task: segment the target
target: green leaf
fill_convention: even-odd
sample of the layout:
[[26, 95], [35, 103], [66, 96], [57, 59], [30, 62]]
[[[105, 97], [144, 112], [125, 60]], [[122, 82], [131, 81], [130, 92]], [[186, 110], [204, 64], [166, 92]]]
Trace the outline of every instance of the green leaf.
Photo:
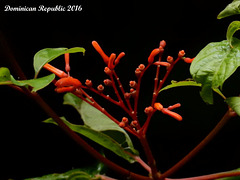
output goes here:
[[201, 83], [197, 83], [197, 82], [190, 80], [186, 80], [184, 81], [178, 81], [180, 82], [175, 81], [171, 81], [171, 84], [166, 86], [159, 91], [159, 93], [165, 90], [166, 90], [177, 87], [190, 86], [200, 87], [202, 86]]
[[[87, 137], [93, 141], [110, 150], [119, 156], [125, 159], [131, 163], [135, 162], [135, 161], [126, 151], [122, 146], [121, 144], [120, 144], [111, 137], [100, 131], [97, 131], [85, 125], [76, 125], [69, 122], [64, 118], [61, 118], [68, 127], [74, 131], [78, 133]], [[47, 123], [51, 123], [56, 124], [56, 122], [51, 118], [48, 119], [43, 122]]]
[[57, 173], [46, 175], [45, 175], [41, 177], [32, 178], [26, 179], [24, 180], [81, 180], [79, 179], [84, 180], [89, 180], [93, 177], [91, 175], [81, 169], [75, 169], [71, 170], [67, 172], [59, 174]]
[[219, 19], [220, 19], [230, 16], [238, 14], [240, 14], [240, 0], [234, 0], [232, 3], [228, 4], [224, 10], [220, 12], [218, 16], [216, 17]]
[[229, 26], [227, 32], [227, 39], [232, 48], [233, 48], [232, 44], [232, 40], [233, 36], [236, 31], [240, 30], [240, 21], [233, 21]]
[[54, 80], [55, 76], [54, 74], [51, 74], [47, 76], [35, 79], [25, 80], [15, 80], [13, 76], [10, 73], [9, 69], [4, 67], [3, 67], [1, 68], [0, 69], [0, 85], [10, 85], [23, 86], [27, 86], [25, 87], [31, 86], [33, 88], [32, 91], [35, 92], [45, 87], [51, 83]]
[[35, 78], [36, 78], [42, 68], [45, 64], [66, 53], [73, 53], [82, 52], [83, 54], [85, 53], [85, 49], [80, 47], [76, 47], [74, 48], [69, 49], [65, 48], [46, 48], [39, 51], [35, 54], [34, 58], [34, 62]]
[[1, 67], [0, 70], [0, 85], [3, 83], [7, 84], [5, 83], [10, 83], [11, 85], [11, 75], [9, 69], [5, 67]]
[[240, 97], [230, 97], [225, 100], [230, 107], [240, 116]]
[[226, 40], [219, 42], [210, 43], [199, 52], [199, 53], [195, 58], [190, 67], [190, 72], [194, 80], [198, 83], [202, 83], [202, 89], [200, 93], [204, 101], [210, 104], [213, 104], [213, 96], [212, 89], [217, 89], [222, 87], [224, 82], [233, 74], [240, 65], [240, 42], [237, 38], [233, 38], [232, 43], [234, 48], [231, 48], [228, 41]]
[[130, 138], [124, 129], [120, 128], [118, 125], [105, 115], [101, 112], [87, 103], [76, 96], [70, 93], [68, 93], [64, 95], [64, 104], [70, 105], [74, 107], [79, 113], [85, 125], [90, 127], [91, 129], [102, 132], [113, 138], [126, 149], [130, 151], [134, 154], [138, 154], [138, 151], [134, 149], [134, 147]]

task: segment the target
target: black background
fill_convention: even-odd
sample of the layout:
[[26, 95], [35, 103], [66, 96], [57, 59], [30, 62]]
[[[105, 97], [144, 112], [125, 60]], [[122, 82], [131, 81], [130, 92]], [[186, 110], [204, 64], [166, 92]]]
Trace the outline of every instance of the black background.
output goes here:
[[[167, 43], [165, 56], [170, 55], [176, 57], [179, 50], [185, 49], [186, 56], [193, 57], [209, 42], [224, 40], [228, 25], [232, 20], [236, 20], [238, 16], [219, 20], [215, 19], [217, 15], [230, 1], [220, 1], [216, 0], [174, 1], [151, 0], [147, 1], [79, 1], [75, 0], [65, 1], [11, 1], [0, 1], [0, 26], [1, 52], [0, 66], [7, 66], [14, 75], [14, 69], [10, 63], [10, 59], [16, 59], [28, 78], [33, 78], [34, 72], [32, 64], [34, 54], [41, 49], [49, 47], [73, 47], [77, 46], [86, 48], [86, 57], [79, 54], [71, 55], [71, 74], [84, 82], [86, 78], [92, 79], [96, 88], [106, 76], [103, 72], [104, 64], [91, 45], [91, 40], [97, 40], [108, 55], [113, 52], [118, 53], [123, 51], [127, 54], [117, 68], [118, 74], [126, 87], [129, 80], [135, 79], [134, 70], [141, 63], [146, 63], [150, 51], [157, 47], [160, 40], [164, 39]], [[0, 160], [1, 166], [0, 179], [22, 179], [57, 172], [62, 172], [75, 168], [84, 167], [95, 163], [94, 159], [71, 140], [56, 126], [40, 122], [48, 117], [34, 102], [23, 95], [7, 87], [1, 87], [0, 91], [1, 113], [0, 137], [1, 147]], [[148, 133], [149, 141], [158, 162], [159, 169], [164, 172], [184, 156], [204, 138], [222, 117], [228, 107], [219, 96], [215, 95], [215, 105], [211, 106], [204, 103], [199, 96], [199, 88], [179, 88], [164, 92], [159, 96], [159, 100], [165, 107], [178, 102], [182, 104], [182, 108], [175, 110], [184, 117], [183, 122], [177, 122], [173, 119], [159, 113], [153, 118]], [[211, 143], [172, 177], [183, 177], [194, 176], [231, 170], [239, 167], [240, 158], [239, 131], [239, 118], [233, 118]], [[46, 89], [39, 91], [40, 95], [57, 111], [60, 116], [64, 115], [75, 122], [80, 122], [78, 114], [70, 107], [62, 105], [62, 95], [55, 94], [53, 84]], [[81, 5], [83, 9], [79, 12], [4, 12], [4, 5], [19, 6], [32, 6]], [[144, 119], [143, 109], [150, 104], [154, 72], [150, 71], [143, 80], [144, 85], [140, 100], [141, 102], [139, 112], [140, 119]], [[226, 97], [239, 95], [239, 77], [236, 72], [224, 85], [223, 90]], [[176, 67], [168, 82], [172, 79], [177, 80], [183, 80], [191, 77], [189, 73], [189, 64], [180, 62]], [[137, 165], [131, 165], [107, 151], [108, 156], [134, 171], [142, 173], [142, 169]], [[103, 102], [103, 106], [112, 111], [117, 117], [121, 118], [120, 112]], [[63, 59], [52, 63], [60, 68], [64, 67]], [[112, 177], [119, 178], [116, 174], [110, 173]], [[136, 142], [136, 148], [141, 149], [140, 145]], [[100, 148], [94, 144], [95, 148]]]

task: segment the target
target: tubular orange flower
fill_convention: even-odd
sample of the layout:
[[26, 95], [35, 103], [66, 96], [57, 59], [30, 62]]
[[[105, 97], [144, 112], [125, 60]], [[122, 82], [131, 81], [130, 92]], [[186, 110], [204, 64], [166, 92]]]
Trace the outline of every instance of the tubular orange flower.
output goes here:
[[115, 61], [115, 67], [117, 65], [122, 57], [126, 55], [125, 54], [124, 52], [121, 52], [118, 56]]
[[69, 60], [70, 62], [69, 57], [69, 53], [65, 53], [65, 69], [69, 76], [70, 69], [70, 65]]
[[65, 73], [65, 72], [59, 69], [58, 69], [51, 65], [47, 63], [42, 67], [53, 73], [59, 77], [61, 78], [69, 76]]
[[167, 109], [168, 108], [163, 108], [162, 111], [162, 113], [166, 114], [174, 118], [179, 121], [182, 121], [182, 116], [181, 116], [178, 114]]
[[148, 58], [148, 63], [153, 63], [154, 59], [154, 58], [158, 53], [159, 55], [160, 50], [161, 49], [158, 48], [154, 49], [151, 53]]
[[193, 58], [184, 58], [184, 62], [189, 63], [193, 63], [191, 62], [195, 59]]
[[160, 111], [162, 111], [163, 107], [161, 103], [154, 103], [154, 108]]
[[109, 58], [104, 52], [100, 46], [96, 41], [92, 41], [92, 44], [95, 49], [101, 56], [106, 64], [108, 64]]
[[112, 70], [113, 70], [115, 66], [114, 61], [116, 57], [116, 54], [114, 53], [113, 52], [110, 56], [110, 57], [108, 61], [108, 68]]

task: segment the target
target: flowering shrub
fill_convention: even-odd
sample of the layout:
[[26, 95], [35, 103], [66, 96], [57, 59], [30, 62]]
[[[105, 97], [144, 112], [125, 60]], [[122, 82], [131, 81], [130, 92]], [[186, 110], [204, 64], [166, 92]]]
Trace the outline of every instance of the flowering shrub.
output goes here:
[[[233, 37], [234, 33], [240, 28], [240, 21], [235, 21], [229, 25], [227, 33], [227, 40], [220, 42], [210, 43], [194, 58], [185, 57], [185, 50], [180, 50], [176, 58], [169, 56], [164, 60], [163, 55], [166, 47], [166, 43], [163, 39], [157, 48], [153, 49], [145, 63], [139, 64], [135, 71], [136, 80], [129, 80], [129, 87], [124, 87], [122, 82], [115, 69], [125, 55], [124, 51], [117, 55], [113, 53], [108, 56], [97, 42], [93, 40], [92, 44], [103, 60], [105, 67], [103, 71], [106, 75], [106, 79], [103, 79], [102, 84], [94, 84], [93, 80], [87, 79], [83, 83], [78, 79], [71, 76], [70, 54], [80, 52], [85, 54], [85, 49], [78, 47], [69, 49], [65, 48], [49, 48], [43, 49], [36, 53], [34, 57], [34, 62], [35, 78], [28, 80], [16, 80], [10, 73], [9, 69], [4, 67], [0, 68], [0, 85], [8, 85], [29, 96], [35, 100], [46, 112], [51, 117], [43, 122], [56, 124], [60, 127], [74, 140], [96, 158], [123, 178], [128, 179], [166, 179], [186, 163], [204, 147], [217, 133], [230, 118], [240, 115], [240, 97], [226, 97], [221, 91], [221, 87], [226, 80], [233, 74], [240, 65], [240, 40]], [[154, 114], [159, 111], [171, 117], [175, 120], [179, 121], [183, 120], [182, 116], [175, 111], [182, 106], [178, 101], [167, 107], [162, 103], [158, 96], [162, 91], [182, 86], [192, 86], [201, 87], [200, 95], [205, 102], [209, 104], [213, 104], [213, 91], [220, 95], [229, 107], [227, 111], [215, 128], [188, 154], [174, 166], [167, 171], [162, 173], [158, 168], [146, 135], [149, 125]], [[64, 93], [64, 103], [73, 106], [79, 113], [84, 124], [83, 125], [70, 123], [65, 117], [59, 117], [51, 108], [37, 93], [37, 91], [48, 86], [52, 81], [54, 84], [56, 93]], [[130, 163], [138, 163], [148, 172], [148, 176], [137, 174], [126, 169], [107, 158], [92, 147], [79, 135], [84, 136], [116, 154]], [[145, 121], [140, 121], [138, 116], [139, 112], [139, 100], [142, 83], [142, 79], [146, 72], [151, 67], [155, 67], [155, 73], [153, 91], [150, 104], [146, 104], [144, 111], [146, 115]], [[80, 169], [73, 170], [63, 174], [55, 175], [48, 175], [38, 179], [56, 179], [64, 176], [65, 179], [113, 179], [101, 174], [101, 168], [98, 168], [90, 173]], [[177, 82], [173, 82], [166, 86], [166, 81], [176, 65], [180, 60], [191, 64], [190, 71], [193, 79]], [[240, 176], [240, 170], [236, 170], [226, 172], [184, 179], [216, 179], [220, 178]], [[95, 96], [99, 96], [110, 103], [122, 109], [122, 116], [119, 120], [109, 111], [103, 107], [104, 104], [100, 101], [96, 100]], [[235, 0], [225, 10], [219, 14], [218, 18], [222, 18], [240, 12], [238, 8], [240, 2]], [[49, 64], [61, 55], [65, 55], [65, 70], [61, 70]], [[141, 159], [142, 155], [135, 149], [134, 144], [128, 133], [136, 137], [141, 144], [145, 154], [146, 160]], [[38, 78], [39, 72], [44, 69], [53, 73], [44, 77]], [[109, 91], [114, 92], [115, 96], [109, 95]]]

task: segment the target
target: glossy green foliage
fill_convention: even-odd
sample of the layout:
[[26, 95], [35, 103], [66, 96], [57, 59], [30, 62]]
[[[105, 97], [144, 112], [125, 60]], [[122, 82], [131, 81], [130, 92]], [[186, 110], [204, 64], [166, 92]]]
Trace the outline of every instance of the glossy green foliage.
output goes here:
[[232, 40], [233, 49], [227, 40], [222, 41], [220, 42], [216, 42], [210, 43], [205, 47], [201, 50], [192, 63], [190, 68], [190, 72], [194, 80], [198, 83], [202, 83], [202, 88], [200, 94], [204, 101], [210, 104], [213, 104], [213, 96], [212, 89], [216, 90], [220, 87], [222, 87], [224, 82], [236, 71], [240, 64], [240, 41], [234, 37]]
[[240, 97], [230, 97], [225, 100], [230, 107], [240, 116]]
[[201, 83], [198, 83], [192, 80], [179, 81], [179, 82], [172, 80], [170, 85], [168, 85], [163, 88], [159, 91], [159, 93], [166, 90], [177, 87], [190, 86], [200, 87], [202, 86]]
[[0, 69], [0, 85], [10, 85], [23, 86], [27, 87], [31, 86], [32, 87], [32, 91], [35, 92], [45, 87], [51, 83], [55, 77], [54, 73], [47, 76], [35, 79], [25, 80], [15, 80], [13, 76], [10, 73], [9, 69], [4, 67], [3, 67], [1, 68]]
[[232, 48], [233, 48], [232, 41], [233, 36], [236, 31], [240, 30], [240, 21], [233, 21], [229, 26], [227, 31], [227, 35], [226, 36], [229, 43]]
[[100, 179], [95, 175], [101, 174], [104, 167], [105, 166], [101, 163], [99, 163], [96, 167], [94, 166], [88, 168], [80, 169], [75, 169], [68, 171], [64, 173], [57, 173], [45, 175], [41, 177], [32, 178], [26, 179], [24, 180], [88, 180], [93, 179], [91, 180], [97, 179], [95, 180]]
[[[138, 151], [134, 149], [132, 142], [130, 138], [127, 133], [109, 118], [101, 112], [84, 101], [74, 95], [70, 93], [66, 93], [64, 97], [64, 104], [70, 105], [74, 107], [78, 111], [81, 116], [82, 120], [84, 121], [84, 125], [76, 125], [71, 123], [64, 119], [63, 120], [66, 124], [70, 128], [74, 131], [87, 137], [97, 143], [110, 150], [119, 156], [125, 159], [131, 163], [136, 162], [133, 158], [129, 153], [137, 155]], [[49, 119], [44, 122], [50, 123], [54, 123], [53, 119]]]
[[238, 14], [240, 14], [240, 0], [234, 0], [232, 3], [228, 4], [224, 10], [220, 12], [218, 16], [216, 17], [219, 19], [220, 19], [230, 16]]
[[36, 78], [42, 68], [45, 64], [50, 62], [61, 55], [65, 54], [66, 53], [72, 53], [83, 52], [81, 53], [85, 54], [85, 49], [80, 47], [75, 47], [70, 49], [64, 48], [46, 48], [39, 51], [35, 54], [34, 59], [33, 65], [34, 65], [35, 74], [35, 78]]

